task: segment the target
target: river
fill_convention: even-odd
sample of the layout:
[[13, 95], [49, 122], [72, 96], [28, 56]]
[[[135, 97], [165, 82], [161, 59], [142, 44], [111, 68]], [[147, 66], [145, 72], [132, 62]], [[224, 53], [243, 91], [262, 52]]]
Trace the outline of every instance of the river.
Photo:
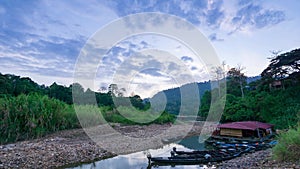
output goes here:
[[82, 164], [78, 166], [70, 168], [68, 169], [152, 169], [150, 168], [167, 169], [171, 168], [174, 169], [194, 169], [204, 168], [207, 166], [203, 165], [191, 165], [169, 166], [152, 166], [148, 165], [148, 159], [146, 158], [146, 154], [149, 153], [154, 157], [159, 156], [163, 156], [165, 157], [170, 156], [170, 151], [172, 151], [172, 148], [175, 147], [179, 150], [185, 150], [189, 151], [194, 150], [204, 150], [205, 148], [205, 144], [203, 143], [199, 143], [199, 136], [194, 136], [183, 139], [180, 142], [168, 144], [158, 149], [151, 149], [144, 151], [129, 154], [125, 155], [119, 155], [111, 158], [93, 162], [94, 163], [86, 164]]

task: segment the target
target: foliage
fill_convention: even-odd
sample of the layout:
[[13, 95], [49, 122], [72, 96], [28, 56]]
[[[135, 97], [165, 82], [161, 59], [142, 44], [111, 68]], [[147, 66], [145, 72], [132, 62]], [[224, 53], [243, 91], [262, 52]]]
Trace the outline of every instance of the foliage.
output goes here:
[[283, 161], [287, 161], [298, 162], [300, 165], [300, 158], [299, 160], [300, 152], [300, 125], [295, 129], [288, 129], [290, 130], [286, 132], [279, 135], [278, 139], [278, 143], [273, 149], [273, 156], [276, 160]]
[[[262, 78], [247, 84], [243, 74], [234, 68], [230, 69], [227, 79], [227, 90], [225, 106], [221, 122], [242, 121], [249, 120], [255, 120], [274, 124], [276, 128], [282, 129], [294, 127], [299, 119], [300, 107], [300, 75], [299, 67], [300, 49], [299, 49], [279, 55], [272, 59], [270, 64], [262, 73]], [[201, 105], [199, 115], [206, 117], [209, 111], [214, 108], [211, 104], [211, 93], [216, 91], [212, 90], [204, 94], [201, 100]], [[271, 89], [270, 84], [279, 79], [284, 83], [284, 87]], [[277, 74], [279, 69], [285, 69], [285, 74], [279, 77], [280, 74]]]
[[111, 109], [107, 108], [101, 108], [101, 111], [106, 121], [109, 122], [127, 124], [134, 124], [145, 125], [154, 123], [159, 124], [161, 124], [175, 121], [175, 116], [166, 112], [165, 111], [160, 113], [158, 112], [154, 112], [142, 110], [139, 110], [133, 107], [121, 106], [120, 107]]
[[30, 78], [26, 77], [22, 77], [22, 78], [18, 76], [8, 74], [4, 75], [0, 73], [0, 96], [8, 95], [13, 96], [17, 96], [21, 94], [25, 94], [34, 93], [36, 92], [41, 93], [43, 89], [44, 86], [40, 86], [36, 83], [31, 80]]
[[286, 85], [293, 85], [300, 82], [300, 49], [296, 49], [279, 55], [275, 55], [275, 57], [271, 59], [270, 63], [268, 66], [261, 74], [263, 81], [264, 84], [271, 84], [275, 81], [279, 81], [283, 84], [280, 86], [284, 89]]
[[98, 106], [94, 105], [74, 105], [74, 108], [76, 112], [78, 118], [81, 126], [83, 128], [85, 128], [97, 126], [105, 123], [105, 120], [101, 114], [102, 111], [101, 110]]
[[[103, 123], [105, 119], [100, 115], [101, 111], [108, 122], [115, 122], [129, 124], [142, 124], [174, 122], [175, 117], [166, 112], [158, 113], [149, 113], [150, 103], [146, 102], [137, 95], [130, 97], [123, 97], [124, 88], [118, 88], [117, 84], [110, 85], [108, 93], [95, 92], [89, 89], [85, 91], [83, 87], [77, 83], [72, 84], [68, 87], [54, 83], [48, 87], [43, 85], [39, 85], [28, 78], [23, 78], [13, 75], [4, 75], [0, 73], [0, 113], [1, 118], [0, 125], [1, 129], [0, 138], [0, 143], [11, 142], [39, 137], [49, 133], [54, 132], [59, 130], [75, 128], [80, 126], [87, 127], [98, 125]], [[122, 107], [116, 108], [113, 98], [123, 101], [124, 100], [129, 101]], [[71, 104], [75, 103], [76, 113]], [[80, 124], [77, 117], [77, 116], [80, 118]], [[134, 107], [125, 107], [131, 105]]]
[[34, 138], [42, 136], [49, 133], [60, 130], [79, 127], [76, 115], [73, 110], [70, 106], [58, 100], [49, 98], [48, 96], [43, 96], [39, 94], [30, 94], [28, 95], [22, 94], [16, 97], [9, 97], [0, 98], [0, 106], [1, 118], [0, 127], [1, 125], [0, 142], [2, 143]]
[[72, 95], [71, 91], [72, 92], [71, 88], [63, 87], [65, 86], [58, 85], [55, 83], [53, 83], [49, 88], [47, 91], [49, 93], [47, 93], [49, 97], [54, 98], [55, 98], [64, 102], [68, 104], [72, 104], [73, 100], [72, 99]]
[[[0, 134], [0, 143], [12, 142], [40, 137], [46, 134], [61, 130], [81, 127], [90, 127], [102, 124], [107, 121], [110, 122], [128, 124], [137, 124], [141, 125], [153, 123], [157, 123], [160, 124], [170, 122], [174, 122], [175, 116], [165, 112], [162, 112], [161, 114], [143, 110], [140, 110], [133, 107], [130, 108], [122, 106], [117, 109], [110, 106], [99, 107], [94, 105], [75, 105], [76, 113], [73, 107], [63, 102], [56, 99], [50, 98], [48, 96], [35, 93], [32, 93], [27, 95], [23, 94], [16, 97], [8, 96], [0, 98], [0, 114], [1, 118], [0, 125], [1, 129]], [[78, 118], [81, 120], [79, 124]], [[103, 116], [99, 113], [101, 112]]]
[[300, 66], [300, 49], [296, 49], [289, 52], [284, 53], [276, 56], [272, 59], [271, 60], [269, 65], [262, 73], [262, 77], [264, 78], [283, 79], [290, 76], [295, 76], [293, 75], [298, 74], [299, 76]]
[[239, 67], [235, 68], [232, 68], [228, 71], [227, 76], [227, 93], [239, 96], [244, 97], [244, 87], [246, 84], [247, 77], [246, 77], [243, 72], [242, 74], [243, 68]]
[[[283, 90], [265, 91], [255, 90], [251, 91], [247, 91], [244, 98], [231, 94], [226, 94], [226, 101], [224, 110], [221, 122], [243, 121], [248, 120], [255, 120], [274, 124], [276, 128], [282, 129], [292, 127], [296, 125], [298, 120], [297, 116], [300, 112], [300, 95], [297, 93], [300, 93], [300, 86], [292, 86]], [[208, 92], [201, 98], [201, 106], [199, 114], [202, 116], [206, 117], [211, 107], [210, 98], [210, 92]]]

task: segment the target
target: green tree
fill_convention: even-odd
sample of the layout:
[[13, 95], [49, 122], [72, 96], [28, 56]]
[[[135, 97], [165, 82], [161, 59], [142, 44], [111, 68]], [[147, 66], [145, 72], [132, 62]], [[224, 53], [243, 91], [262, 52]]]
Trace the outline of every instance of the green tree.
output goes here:
[[246, 81], [247, 77], [245, 75], [242, 71], [245, 69], [240, 66], [239, 66], [235, 68], [231, 68], [227, 73], [227, 93], [232, 94], [238, 96], [244, 97], [244, 87], [247, 83]]
[[144, 105], [143, 101], [139, 95], [135, 95], [132, 97], [130, 97], [131, 104], [136, 108], [140, 109], [141, 110], [145, 109], [145, 103]]
[[285, 82], [288, 78], [295, 82], [299, 83], [300, 81], [300, 49], [296, 49], [282, 54], [276, 55], [270, 60], [270, 64], [268, 66], [261, 74], [262, 77], [266, 85], [267, 84], [268, 84], [274, 81], [274, 80], [278, 80], [282, 82], [283, 87], [285, 86]]
[[55, 98], [69, 104], [72, 104], [72, 97], [71, 88], [60, 85], [59, 85], [54, 82], [49, 88], [49, 91], [48, 96], [52, 98]]

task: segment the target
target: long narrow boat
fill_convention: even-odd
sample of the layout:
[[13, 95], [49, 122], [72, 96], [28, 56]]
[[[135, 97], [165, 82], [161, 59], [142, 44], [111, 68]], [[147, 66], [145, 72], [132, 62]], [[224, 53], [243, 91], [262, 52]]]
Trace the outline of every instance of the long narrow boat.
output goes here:
[[173, 147], [173, 152], [180, 155], [183, 154], [191, 155], [194, 154], [205, 154], [214, 152], [214, 150], [203, 150], [199, 151], [201, 150], [189, 151], [177, 151], [176, 147]]
[[156, 163], [179, 164], [205, 164], [211, 162], [219, 162], [232, 159], [233, 158], [240, 156], [243, 152], [242, 151], [230, 152], [226, 152], [218, 151], [220, 152], [214, 151], [199, 151], [187, 152], [181, 151], [177, 151], [172, 154], [171, 152], [171, 157], [155, 157], [147, 156], [149, 160], [149, 163]]
[[207, 150], [197, 151], [199, 150], [193, 151], [177, 151], [176, 147], [173, 147], [173, 151], [175, 154], [182, 155], [184, 154], [189, 155], [197, 154], [201, 155], [208, 154], [212, 154], [216, 155], [221, 154], [225, 155], [229, 154], [233, 154], [237, 152], [241, 152], [243, 153], [248, 152], [256, 149], [255, 148], [254, 146], [224, 146], [223, 148], [221, 147], [220, 146], [218, 150]]

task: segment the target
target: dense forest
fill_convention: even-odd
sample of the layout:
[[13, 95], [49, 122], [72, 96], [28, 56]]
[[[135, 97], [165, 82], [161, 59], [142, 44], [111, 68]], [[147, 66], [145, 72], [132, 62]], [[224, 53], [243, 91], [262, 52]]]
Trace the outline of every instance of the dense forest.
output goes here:
[[[261, 78], [248, 84], [247, 83], [247, 78], [240, 68], [231, 68], [227, 73], [227, 86], [226, 101], [224, 111], [221, 122], [252, 120], [256, 120], [275, 124], [276, 128], [282, 129], [296, 126], [299, 121], [300, 117], [300, 49], [296, 49], [273, 57], [270, 61], [270, 63], [266, 69], [261, 73]], [[207, 116], [207, 114], [211, 105], [211, 96], [212, 92], [218, 93], [218, 89], [214, 89], [211, 91], [207, 91], [203, 96], [201, 101], [200, 116]]]

